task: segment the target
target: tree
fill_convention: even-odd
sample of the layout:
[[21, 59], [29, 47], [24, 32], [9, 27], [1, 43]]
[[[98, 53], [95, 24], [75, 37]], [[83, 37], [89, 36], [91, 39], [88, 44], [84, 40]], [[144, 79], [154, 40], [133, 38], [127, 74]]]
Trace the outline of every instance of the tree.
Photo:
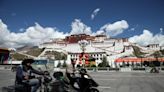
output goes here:
[[57, 66], [57, 67], [61, 67], [61, 62], [59, 62]]
[[65, 61], [63, 63], [63, 67], [67, 67], [67, 65]]
[[153, 65], [156, 66], [160, 66], [160, 62], [158, 60], [159, 57], [162, 57], [162, 55], [160, 51], [157, 51], [152, 54], [154, 57], [155, 58], [157, 59], [154, 61], [153, 60]]
[[156, 57], [156, 61], [158, 61], [158, 57], [161, 57], [162, 56], [160, 51], [157, 51], [152, 54], [154, 57], [155, 59]]
[[159, 51], [161, 52], [161, 53], [164, 57], [164, 49]]
[[105, 56], [103, 56], [102, 62], [97, 66], [101, 67], [105, 67], [109, 66], [107, 61], [107, 57]]

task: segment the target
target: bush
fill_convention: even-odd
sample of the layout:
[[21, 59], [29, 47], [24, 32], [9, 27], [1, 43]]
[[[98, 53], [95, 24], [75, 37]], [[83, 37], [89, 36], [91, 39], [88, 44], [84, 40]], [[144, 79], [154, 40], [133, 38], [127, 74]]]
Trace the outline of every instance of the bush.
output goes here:
[[93, 70], [93, 67], [88, 67], [87, 70]]
[[96, 65], [92, 65], [89, 67], [96, 67]]

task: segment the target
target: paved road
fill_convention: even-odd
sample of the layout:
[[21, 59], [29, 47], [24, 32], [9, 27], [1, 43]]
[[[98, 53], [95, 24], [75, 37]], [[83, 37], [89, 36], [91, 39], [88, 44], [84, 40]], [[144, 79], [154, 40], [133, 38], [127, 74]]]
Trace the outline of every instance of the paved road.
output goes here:
[[[0, 70], [0, 88], [6, 86], [14, 84], [15, 77], [15, 73], [10, 71], [11, 70]], [[1, 91], [0, 90], [0, 92], [1, 92]]]
[[[128, 72], [130, 73], [124, 72], [90, 72], [91, 75], [99, 84], [100, 85], [99, 88], [101, 92], [164, 92], [164, 73], [154, 74], [147, 73], [141, 72]], [[13, 84], [14, 84], [15, 73], [12, 72], [8, 70], [0, 70], [0, 87], [7, 86]]]
[[124, 72], [100, 72], [96, 73], [91, 73], [91, 74], [96, 80], [100, 85], [100, 87], [99, 87], [102, 92], [164, 92], [164, 73], [154, 74], [147, 73], [143, 72], [128, 72], [130, 73]]

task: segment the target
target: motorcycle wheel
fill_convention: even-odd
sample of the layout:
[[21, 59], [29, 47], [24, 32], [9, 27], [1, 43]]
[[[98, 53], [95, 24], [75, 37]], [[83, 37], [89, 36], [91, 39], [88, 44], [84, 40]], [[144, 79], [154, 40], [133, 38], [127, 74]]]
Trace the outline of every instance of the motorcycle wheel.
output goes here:
[[98, 92], [100, 91], [96, 88], [91, 88], [89, 92]]

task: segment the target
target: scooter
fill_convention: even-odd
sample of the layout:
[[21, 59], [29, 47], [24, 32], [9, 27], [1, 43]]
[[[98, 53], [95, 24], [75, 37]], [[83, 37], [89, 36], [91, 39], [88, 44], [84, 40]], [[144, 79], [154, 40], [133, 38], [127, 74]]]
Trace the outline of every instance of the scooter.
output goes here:
[[78, 91], [76, 92], [98, 92], [100, 91], [96, 88], [99, 86], [98, 83], [96, 83], [92, 77], [88, 74], [87, 73], [86, 69], [83, 68], [79, 70], [77, 71], [79, 72], [71, 74], [67, 73], [67, 77], [69, 78], [71, 86], [76, 90]]

